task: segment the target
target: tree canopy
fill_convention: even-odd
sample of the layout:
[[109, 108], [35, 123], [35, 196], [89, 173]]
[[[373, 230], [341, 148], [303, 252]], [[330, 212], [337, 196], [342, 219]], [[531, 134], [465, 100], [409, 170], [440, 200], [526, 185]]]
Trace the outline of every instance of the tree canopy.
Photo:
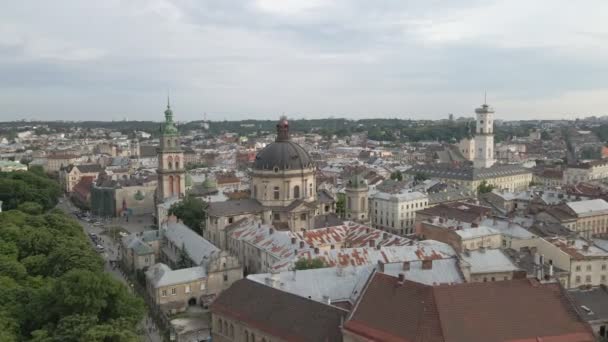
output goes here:
[[[61, 195], [61, 190], [59, 184], [45, 175], [35, 171], [20, 171], [18, 172], [0, 172], [0, 201], [2, 201], [2, 206], [3, 210], [15, 209], [21, 204], [25, 205], [24, 202], [28, 202], [40, 205], [44, 211], [53, 208], [57, 203], [57, 198]], [[31, 207], [32, 204], [26, 204]]]
[[495, 187], [496, 186], [487, 183], [487, 181], [483, 180], [479, 185], [477, 191], [478, 189], [478, 193], [482, 194], [491, 192]]
[[402, 171], [396, 171], [392, 173], [391, 172], [390, 179], [394, 180], [401, 181], [403, 180], [403, 176], [401, 172]]
[[300, 259], [295, 262], [295, 269], [298, 270], [314, 269], [327, 267], [327, 266], [323, 259], [319, 258], [315, 258], [311, 259]]
[[[42, 342], [61, 341], [137, 341], [135, 327], [143, 315], [144, 310], [143, 301], [131, 294], [125, 286], [103, 271], [103, 259], [93, 250], [79, 223], [58, 209], [46, 210], [57, 200], [50, 195], [56, 191], [46, 180], [27, 172], [16, 172], [14, 176], [0, 175], [0, 182], [17, 184], [25, 190], [7, 205], [14, 209], [0, 213], [0, 299], [0, 341], [38, 341]], [[45, 194], [39, 197], [27, 193], [34, 189]]]
[[204, 229], [206, 217], [206, 203], [200, 199], [193, 196], [186, 196], [181, 202], [173, 204], [169, 210], [169, 215], [174, 215], [178, 218], [183, 221], [183, 223], [198, 233], [202, 235]]

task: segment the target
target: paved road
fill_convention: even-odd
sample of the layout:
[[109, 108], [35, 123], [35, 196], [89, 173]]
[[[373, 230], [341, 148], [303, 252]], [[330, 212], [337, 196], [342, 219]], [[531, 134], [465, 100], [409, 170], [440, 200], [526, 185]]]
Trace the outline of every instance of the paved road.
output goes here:
[[[57, 206], [65, 212], [74, 217], [81, 225], [88, 237], [88, 233], [94, 233], [98, 235], [100, 239], [99, 242], [104, 248], [102, 255], [105, 261], [104, 267], [105, 271], [112, 275], [116, 279], [123, 283], [133, 291], [128, 281], [118, 269], [111, 266], [109, 260], [119, 260], [118, 244], [114, 243], [110, 237], [101, 234], [103, 230], [103, 226], [96, 226], [79, 219], [72, 214], [73, 211], [77, 210], [69, 201], [64, 198], [62, 198]], [[139, 326], [145, 331], [144, 340], [150, 342], [161, 342], [162, 340], [158, 333], [158, 329], [154, 325], [153, 320], [149, 318], [148, 313], [140, 323]], [[132, 227], [136, 226], [134, 223]]]

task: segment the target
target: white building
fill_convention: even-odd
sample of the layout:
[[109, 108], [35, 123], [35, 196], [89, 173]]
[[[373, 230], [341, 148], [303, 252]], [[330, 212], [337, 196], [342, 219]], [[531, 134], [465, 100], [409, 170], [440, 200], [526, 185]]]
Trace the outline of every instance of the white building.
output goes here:
[[394, 194], [383, 192], [376, 192], [370, 196], [370, 215], [372, 226], [378, 229], [389, 231], [395, 234], [401, 235], [413, 233], [416, 211], [424, 209], [428, 207], [428, 196], [422, 192], [415, 191], [411, 192], [402, 192]]

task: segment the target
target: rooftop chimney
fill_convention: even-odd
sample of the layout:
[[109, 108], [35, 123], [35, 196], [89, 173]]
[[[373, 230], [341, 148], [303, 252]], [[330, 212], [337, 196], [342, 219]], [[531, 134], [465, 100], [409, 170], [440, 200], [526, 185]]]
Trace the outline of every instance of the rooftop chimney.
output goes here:
[[586, 245], [586, 244], [582, 246], [583, 251], [588, 251], [589, 249], [589, 245]]
[[471, 228], [477, 228], [479, 225], [477, 223], [473, 222], [472, 224], [471, 222]]
[[388, 234], [389, 233], [385, 232], [383, 234], [383, 239], [387, 239], [388, 238]]
[[404, 261], [403, 264], [403, 268], [402, 266], [403, 271], [409, 271], [410, 269], [410, 262], [408, 261]]
[[300, 241], [300, 247], [299, 245], [300, 249], [302, 249], [306, 246], [305, 245], [304, 241]]
[[380, 260], [379, 259], [377, 263], [378, 271], [380, 272], [384, 272], [384, 263]]
[[369, 247], [375, 247], [375, 240], [369, 240]]
[[403, 273], [399, 273], [398, 276], [398, 281], [399, 283], [403, 283], [405, 279], [405, 277]]
[[433, 260], [422, 260], [422, 269], [427, 270], [433, 269], [432, 268], [432, 266]]
[[273, 227], [269, 228], [269, 233], [271, 236], [274, 232], [274, 229], [272, 228]]
[[296, 239], [297, 238], [293, 237], [291, 239], [291, 244], [295, 244], [296, 243]]

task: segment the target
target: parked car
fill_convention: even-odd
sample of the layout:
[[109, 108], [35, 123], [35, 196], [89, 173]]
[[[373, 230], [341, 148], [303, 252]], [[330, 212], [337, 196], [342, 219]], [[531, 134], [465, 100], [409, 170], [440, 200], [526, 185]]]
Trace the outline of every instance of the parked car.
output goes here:
[[98, 244], [96, 247], [97, 252], [101, 252], [100, 253], [104, 251], [105, 249], [102, 245]]

